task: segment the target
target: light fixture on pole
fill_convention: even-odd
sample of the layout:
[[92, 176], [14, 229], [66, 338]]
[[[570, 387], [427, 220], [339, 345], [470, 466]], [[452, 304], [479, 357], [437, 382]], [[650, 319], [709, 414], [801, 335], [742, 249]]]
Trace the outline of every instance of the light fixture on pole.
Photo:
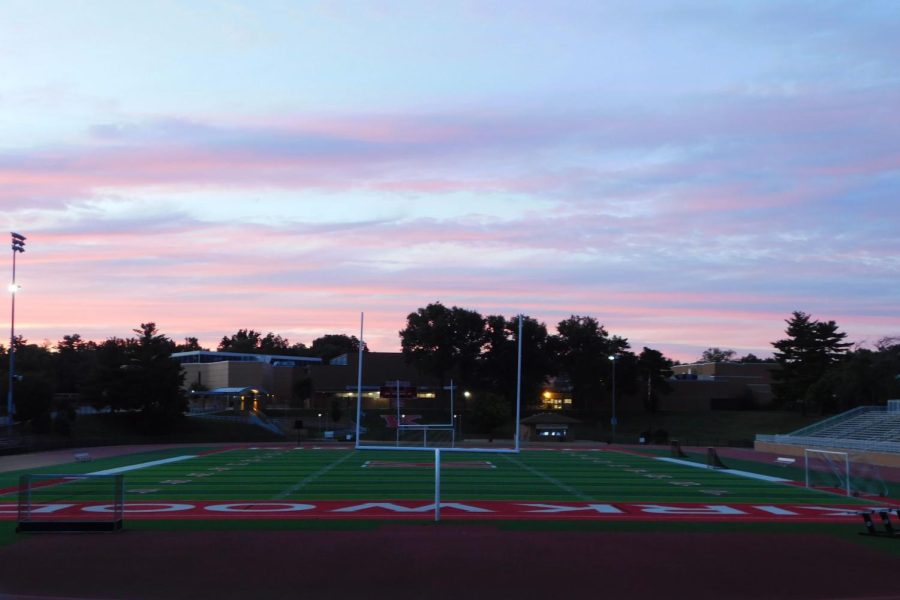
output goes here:
[[612, 386], [611, 395], [612, 401], [611, 405], [612, 411], [610, 422], [611, 426], [611, 442], [615, 444], [616, 436], [617, 419], [616, 414], [616, 363], [619, 355], [611, 355], [607, 358], [612, 362]]
[[13, 392], [14, 382], [16, 378], [15, 373], [15, 297], [19, 287], [16, 283], [16, 257], [17, 253], [23, 253], [26, 237], [11, 231], [12, 265], [12, 282], [9, 288], [11, 295], [11, 329], [9, 355], [9, 375], [7, 401], [7, 417], [8, 433], [12, 433], [14, 409], [14, 396]]

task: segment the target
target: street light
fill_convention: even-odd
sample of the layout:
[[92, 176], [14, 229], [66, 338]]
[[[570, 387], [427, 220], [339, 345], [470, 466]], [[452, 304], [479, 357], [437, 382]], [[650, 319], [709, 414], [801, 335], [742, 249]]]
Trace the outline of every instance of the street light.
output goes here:
[[616, 419], [616, 363], [619, 355], [611, 355], [607, 358], [612, 362], [612, 413], [610, 422], [612, 435], [611, 439], [612, 443], [615, 443], [616, 435], [617, 417]]
[[26, 237], [11, 231], [12, 265], [12, 282], [9, 288], [11, 295], [11, 329], [9, 355], [9, 376], [7, 402], [7, 416], [8, 434], [12, 434], [14, 408], [13, 393], [13, 385], [15, 378], [14, 362], [15, 348], [15, 295], [18, 289], [16, 282], [16, 257], [17, 253], [23, 253]]

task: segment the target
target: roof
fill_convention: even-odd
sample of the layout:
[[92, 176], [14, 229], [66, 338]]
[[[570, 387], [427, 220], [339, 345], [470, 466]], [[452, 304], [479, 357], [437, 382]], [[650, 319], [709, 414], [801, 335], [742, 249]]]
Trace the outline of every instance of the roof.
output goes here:
[[209, 351], [201, 350], [197, 351], [178, 352], [172, 353], [172, 358], [181, 363], [203, 363], [228, 361], [243, 362], [261, 362], [275, 365], [284, 364], [321, 364], [322, 360], [318, 357], [310, 357], [287, 355], [282, 355]]
[[191, 392], [196, 395], [236, 395], [248, 393], [249, 394], [268, 395], [268, 392], [264, 389], [252, 387], [222, 387], [209, 390]]
[[556, 413], [550, 413], [546, 412], [536, 414], [521, 420], [521, 424], [576, 424], [581, 422], [577, 419]]

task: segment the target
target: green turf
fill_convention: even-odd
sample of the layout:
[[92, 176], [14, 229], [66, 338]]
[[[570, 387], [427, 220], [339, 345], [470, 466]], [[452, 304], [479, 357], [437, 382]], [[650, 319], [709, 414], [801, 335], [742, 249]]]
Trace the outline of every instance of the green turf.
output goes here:
[[[527, 501], [792, 504], [860, 504], [866, 501], [785, 484], [754, 480], [703, 468], [695, 468], [659, 461], [652, 458], [614, 452], [568, 452], [524, 451], [519, 454], [443, 453], [442, 499], [446, 501], [483, 500]], [[353, 450], [240, 449], [206, 455], [174, 463], [125, 472], [126, 501], [220, 501], [431, 500], [434, 496], [433, 452]], [[159, 452], [91, 463], [80, 463], [43, 471], [82, 473], [161, 458]], [[35, 489], [35, 501], [59, 501], [68, 495], [83, 500], [95, 499], [86, 484], [74, 483]], [[166, 451], [168, 457], [188, 453], [178, 449]]]
[[[83, 462], [74, 461], [70, 463], [17, 471], [0, 472], [0, 489], [17, 487], [20, 474], [29, 473], [41, 474], [50, 473], [81, 474], [94, 472], [123, 466], [132, 465], [183, 455], [194, 455], [209, 450], [208, 448], [190, 447], [192, 448], [172, 448], [99, 459]], [[6, 496], [0, 495], [1, 500]]]

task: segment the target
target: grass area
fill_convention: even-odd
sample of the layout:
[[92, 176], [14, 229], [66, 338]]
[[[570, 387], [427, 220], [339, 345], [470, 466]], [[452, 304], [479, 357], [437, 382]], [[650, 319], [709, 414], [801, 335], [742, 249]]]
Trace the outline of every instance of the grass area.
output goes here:
[[[121, 456], [97, 459], [89, 462], [74, 462], [62, 465], [55, 465], [27, 470], [28, 473], [37, 474], [52, 474], [56, 473], [75, 474], [89, 473], [119, 467], [147, 462], [188, 454], [195, 454], [207, 449], [193, 447], [189, 449], [180, 448], [164, 449], [137, 453]], [[18, 485], [19, 477], [27, 471], [9, 471], [11, 472], [0, 472], [0, 489], [15, 487]], [[0, 495], [0, 499], [11, 498], [11, 494]]]
[[[813, 504], [817, 505], [865, 503], [859, 500], [783, 484], [739, 477], [714, 470], [693, 468], [628, 454], [613, 452], [563, 452], [525, 451], [520, 454], [445, 453], [442, 465], [442, 498], [447, 501], [484, 500], [523, 501], [713, 503]], [[434, 488], [433, 453], [343, 450], [257, 449], [232, 450], [127, 472], [126, 477], [126, 500], [136, 502], [159, 501], [220, 501], [433, 500]], [[90, 493], [81, 489], [78, 482], [35, 489], [35, 502], [62, 502], [67, 494], [90, 500]], [[56, 472], [98, 470], [106, 465], [80, 463], [56, 468]], [[148, 456], [129, 457], [132, 464], [148, 461]], [[6, 474], [4, 481], [14, 480], [14, 474]], [[169, 451], [170, 455], [194, 453]], [[110, 464], [128, 462], [110, 459]]]

